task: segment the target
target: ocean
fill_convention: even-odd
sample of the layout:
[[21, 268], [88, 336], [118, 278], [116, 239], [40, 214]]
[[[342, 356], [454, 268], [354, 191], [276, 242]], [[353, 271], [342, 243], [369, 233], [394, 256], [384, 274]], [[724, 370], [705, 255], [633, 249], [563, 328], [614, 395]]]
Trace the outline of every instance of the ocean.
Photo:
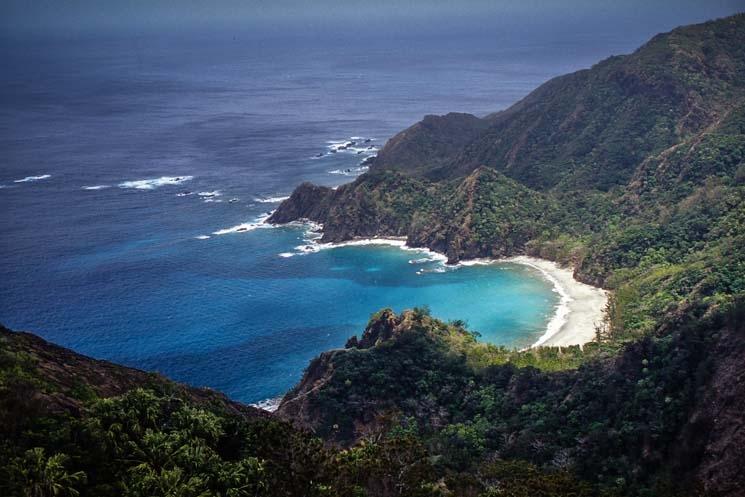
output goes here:
[[592, 44], [580, 36], [552, 44], [528, 37], [508, 40], [452, 39], [288, 39], [240, 33], [179, 34], [104, 38], [4, 39], [0, 48], [5, 67], [0, 75], [0, 278], [0, 322], [11, 329], [31, 331], [84, 354], [164, 374], [189, 384], [215, 388], [242, 402], [256, 402], [280, 396], [298, 381], [310, 359], [322, 351], [343, 346], [349, 336], [361, 333], [370, 315], [384, 306], [397, 311], [426, 304], [437, 318], [464, 320], [487, 341], [514, 347], [528, 346], [542, 334], [559, 300], [551, 285], [531, 268], [512, 264], [448, 268], [430, 254], [380, 244], [317, 249], [306, 226], [265, 227], [258, 222], [303, 180], [333, 186], [348, 182], [364, 170], [360, 164], [394, 134], [427, 115], [458, 111], [482, 115], [508, 106], [551, 77], [588, 66], [606, 56], [631, 50], [639, 40], [602, 38]]

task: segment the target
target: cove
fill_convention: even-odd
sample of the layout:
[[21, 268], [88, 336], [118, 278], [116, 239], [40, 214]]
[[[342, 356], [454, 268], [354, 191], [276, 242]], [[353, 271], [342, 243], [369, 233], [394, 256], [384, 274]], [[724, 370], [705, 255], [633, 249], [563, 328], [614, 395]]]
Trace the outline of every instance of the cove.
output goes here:
[[7, 321], [20, 329], [40, 330], [45, 338], [88, 355], [164, 374], [181, 382], [218, 389], [236, 400], [252, 403], [281, 396], [299, 380], [310, 360], [322, 351], [342, 347], [350, 336], [361, 334], [371, 314], [387, 306], [398, 312], [417, 306], [428, 306], [434, 316], [445, 320], [464, 319], [470, 330], [479, 332], [483, 341], [522, 348], [535, 342], [543, 334], [560, 298], [536, 269], [509, 263], [447, 269], [440, 260], [431, 260], [427, 253], [386, 246], [346, 246], [286, 257], [308, 244], [306, 229], [288, 226], [225, 234], [197, 240], [195, 231], [150, 233], [146, 237], [110, 242], [91, 251], [61, 258], [45, 271], [45, 289], [56, 297], [53, 301], [40, 294], [29, 293], [8, 305], [15, 311]]

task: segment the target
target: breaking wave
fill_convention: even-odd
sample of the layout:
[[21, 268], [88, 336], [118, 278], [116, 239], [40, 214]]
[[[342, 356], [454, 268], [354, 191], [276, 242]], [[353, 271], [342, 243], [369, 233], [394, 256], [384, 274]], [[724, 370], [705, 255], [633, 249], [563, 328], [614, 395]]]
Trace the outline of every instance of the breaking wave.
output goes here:
[[118, 186], [121, 188], [145, 190], [152, 190], [159, 187], [167, 185], [178, 185], [193, 179], [193, 176], [187, 176], [165, 177], [166, 176], [158, 178], [137, 180], [121, 182]]
[[20, 183], [33, 182], [50, 178], [52, 176], [49, 174], [42, 174], [44, 175], [34, 176], [28, 176], [24, 178], [13, 181], [16, 183]]

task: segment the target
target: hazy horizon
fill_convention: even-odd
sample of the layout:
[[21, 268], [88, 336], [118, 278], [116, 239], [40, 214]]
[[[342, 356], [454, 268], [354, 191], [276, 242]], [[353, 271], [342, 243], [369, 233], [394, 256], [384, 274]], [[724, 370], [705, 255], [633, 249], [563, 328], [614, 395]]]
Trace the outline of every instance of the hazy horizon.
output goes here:
[[213, 2], [201, 0], [170, 0], [105, 2], [92, 0], [76, 0], [65, 2], [7, 0], [0, 5], [0, 33], [5, 37], [77, 37], [136, 36], [207, 31], [229, 35], [294, 38], [377, 37], [417, 38], [435, 35], [484, 36], [519, 36], [546, 38], [552, 41], [567, 36], [582, 36], [584, 32], [604, 33], [608, 36], [629, 37], [640, 40], [680, 25], [696, 23], [745, 11], [745, 0], [722, 0], [703, 2], [692, 0], [651, 2], [636, 0], [625, 2], [574, 0], [558, 3], [532, 0], [472, 1], [462, 3], [442, 0], [414, 0], [406, 2], [387, 0], [372, 2], [364, 1], [321, 0], [310, 4], [297, 0], [261, 1], [218, 0]]

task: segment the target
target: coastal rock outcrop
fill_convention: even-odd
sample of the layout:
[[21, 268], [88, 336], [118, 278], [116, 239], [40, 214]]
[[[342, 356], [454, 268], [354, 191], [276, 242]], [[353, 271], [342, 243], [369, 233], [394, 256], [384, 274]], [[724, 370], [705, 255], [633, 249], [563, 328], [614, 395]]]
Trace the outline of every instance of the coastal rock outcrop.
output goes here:
[[428, 248], [447, 255], [450, 263], [474, 257], [504, 257], [526, 253], [526, 243], [547, 228], [554, 206], [543, 194], [531, 190], [489, 168], [478, 168], [462, 180], [455, 182], [435, 182], [414, 178], [399, 172], [387, 170], [365, 174], [352, 183], [340, 186], [336, 191], [308, 184], [300, 185], [267, 221], [271, 223], [289, 222], [301, 219], [307, 219], [323, 224], [323, 242], [338, 242], [361, 238], [386, 237], [405, 237], [409, 246]]
[[296, 187], [289, 199], [284, 200], [277, 209], [272, 214], [268, 220], [271, 223], [286, 223], [301, 219], [307, 219], [316, 221], [320, 221], [323, 219], [333, 192], [331, 188], [316, 185], [306, 182]]
[[[333, 444], [347, 446], [366, 436], [378, 433], [390, 427], [390, 421], [400, 412], [394, 399], [369, 395], [370, 389], [396, 389], [407, 390], [412, 382], [421, 381], [420, 375], [437, 364], [439, 358], [447, 356], [447, 349], [442, 337], [448, 331], [421, 310], [406, 311], [397, 316], [391, 309], [384, 309], [373, 316], [360, 338], [350, 337], [344, 349], [324, 352], [310, 363], [300, 383], [286, 394], [275, 414], [301, 428], [317, 433]], [[441, 406], [412, 395], [411, 400], [415, 412], [433, 426], [444, 426], [448, 417]], [[399, 372], [383, 371], [384, 363], [392, 365], [403, 359], [406, 363], [398, 364]], [[329, 409], [335, 398], [345, 403], [337, 409]], [[452, 376], [459, 384], [463, 378]], [[367, 378], [368, 373], [376, 376]]]

